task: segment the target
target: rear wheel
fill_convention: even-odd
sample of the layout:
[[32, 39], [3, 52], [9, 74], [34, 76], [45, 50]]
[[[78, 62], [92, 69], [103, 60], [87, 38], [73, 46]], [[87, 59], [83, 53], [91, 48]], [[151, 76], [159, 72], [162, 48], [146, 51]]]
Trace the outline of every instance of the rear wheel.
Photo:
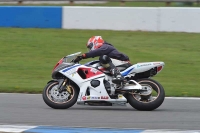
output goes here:
[[59, 91], [57, 87], [58, 87], [58, 82], [54, 81], [55, 82], [51, 82], [47, 84], [43, 91], [43, 99], [46, 104], [52, 108], [57, 109], [66, 109], [72, 106], [76, 103], [78, 96], [78, 92], [79, 94], [78, 88], [76, 88], [72, 85], [68, 85], [67, 84], [66, 89], [63, 90], [65, 91], [59, 92]]
[[136, 81], [142, 86], [142, 88], [146, 89], [146, 91], [135, 92], [131, 92], [133, 93], [127, 95], [127, 98], [130, 105], [134, 108], [138, 110], [146, 111], [150, 111], [155, 109], [159, 107], [163, 102], [165, 97], [165, 92], [161, 84], [156, 81], [152, 79], [148, 79], [149, 78], [145, 79], [140, 79]]

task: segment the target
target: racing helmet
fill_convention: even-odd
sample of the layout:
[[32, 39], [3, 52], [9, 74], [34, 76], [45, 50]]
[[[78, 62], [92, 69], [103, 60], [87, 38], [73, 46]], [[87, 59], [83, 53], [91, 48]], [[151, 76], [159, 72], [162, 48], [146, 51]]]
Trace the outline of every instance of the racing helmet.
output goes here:
[[103, 45], [104, 41], [101, 36], [95, 36], [91, 37], [88, 41], [86, 45], [89, 51], [91, 51], [99, 48]]

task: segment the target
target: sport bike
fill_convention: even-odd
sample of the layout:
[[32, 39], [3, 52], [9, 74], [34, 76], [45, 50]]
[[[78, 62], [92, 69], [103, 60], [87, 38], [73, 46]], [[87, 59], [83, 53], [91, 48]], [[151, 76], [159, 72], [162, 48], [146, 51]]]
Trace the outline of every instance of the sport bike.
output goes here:
[[126, 106], [128, 102], [132, 107], [138, 110], [149, 111], [153, 110], [159, 107], [163, 102], [165, 98], [165, 93], [164, 89], [160, 83], [151, 78], [152, 77], [161, 72], [164, 67], [165, 63], [163, 62], [145, 62], [139, 63], [132, 65], [125, 61], [120, 61], [115, 59], [111, 59], [113, 63], [120, 71], [125, 80], [121, 85], [112, 83], [112, 76], [109, 71], [108, 71], [103, 68], [98, 60], [92, 61], [85, 64], [81, 64], [78, 62], [74, 62], [74, 59], [82, 53], [78, 52], [73, 54], [65, 56], [57, 63], [53, 69], [52, 74], [52, 79], [48, 82], [43, 91], [43, 99], [46, 104], [52, 108], [57, 109], [66, 109], [72, 107], [76, 102], [78, 105], [97, 106]]

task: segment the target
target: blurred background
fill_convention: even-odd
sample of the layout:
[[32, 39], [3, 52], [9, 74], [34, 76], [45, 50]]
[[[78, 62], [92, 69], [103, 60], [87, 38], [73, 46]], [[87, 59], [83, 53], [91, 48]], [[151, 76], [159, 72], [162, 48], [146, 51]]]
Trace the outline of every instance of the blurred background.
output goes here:
[[[200, 21], [199, 16], [200, 11], [198, 7], [200, 6], [200, 0], [86, 0], [60, 0], [56, 1], [50, 0], [0, 0], [0, 92], [4, 92], [37, 93], [41, 93], [45, 85], [51, 78], [51, 73], [54, 66], [63, 56], [80, 51], [87, 52], [85, 45], [90, 37], [96, 35], [101, 35], [107, 41], [112, 44], [118, 49], [130, 57], [132, 64], [139, 62], [164, 61], [166, 65], [162, 72], [153, 78], [160, 82], [164, 87], [166, 92], [166, 96], [191, 96], [200, 97], [200, 91], [199, 79], [200, 71], [200, 53], [200, 30], [199, 25]], [[110, 7], [124, 7], [119, 11], [113, 9], [111, 12]], [[98, 10], [97, 6], [106, 7], [106, 10]], [[93, 59], [86, 59], [81, 63], [85, 63]], [[95, 7], [86, 9], [85, 6]], [[147, 7], [137, 9], [134, 7]], [[113, 13], [110, 16], [105, 13]], [[122, 17], [121, 13], [126, 13]], [[61, 17], [66, 16], [64, 20]], [[161, 17], [160, 13], [164, 13]], [[71, 7], [82, 6], [75, 8]]]
[[52, 4], [77, 5], [86, 5], [99, 6], [97, 5], [104, 6], [142, 6], [146, 7], [151, 6], [156, 7], [161, 6], [159, 7], [170, 6], [192, 7], [196, 7], [200, 6], [200, 0], [55, 0], [57, 1], [53, 0], [0, 0], [0, 4], [5, 4], [3, 5], [10, 4], [18, 5], [29, 4], [45, 4], [49, 5]]

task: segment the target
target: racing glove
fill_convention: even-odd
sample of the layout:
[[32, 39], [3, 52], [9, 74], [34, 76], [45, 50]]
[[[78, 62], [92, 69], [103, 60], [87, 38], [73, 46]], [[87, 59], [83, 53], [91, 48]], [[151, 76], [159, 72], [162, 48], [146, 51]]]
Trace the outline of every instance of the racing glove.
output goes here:
[[75, 58], [74, 61], [74, 62], [78, 62], [84, 58], [81, 56], [77, 56], [76, 60]]
[[72, 61], [74, 62], [78, 62], [83, 59], [86, 59], [86, 54], [84, 54], [80, 56], [76, 56], [78, 57]]

